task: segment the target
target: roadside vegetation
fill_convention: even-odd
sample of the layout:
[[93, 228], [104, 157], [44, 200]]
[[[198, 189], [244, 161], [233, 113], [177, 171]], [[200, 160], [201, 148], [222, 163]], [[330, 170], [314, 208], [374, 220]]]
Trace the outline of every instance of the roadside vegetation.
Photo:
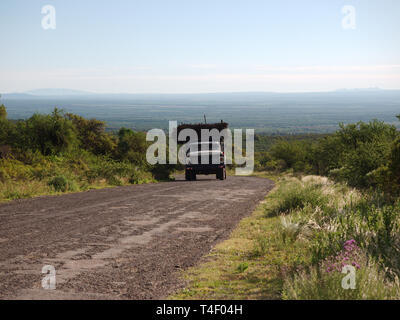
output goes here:
[[[172, 296], [173, 299], [400, 299], [400, 134], [395, 127], [378, 121], [343, 126], [334, 134], [316, 139], [277, 139], [267, 150], [256, 153], [256, 176], [274, 178], [277, 182], [275, 188], [251, 216], [242, 220], [229, 239], [218, 245], [201, 265], [186, 271], [183, 275], [188, 281], [188, 287]], [[343, 275], [342, 270], [347, 264], [355, 269], [355, 288], [346, 290], [342, 286]]]
[[[378, 195], [367, 194], [342, 183], [336, 183], [324, 177], [310, 175], [301, 177], [286, 174], [278, 176], [276, 187], [258, 207], [251, 216], [242, 220], [229, 239], [217, 245], [201, 264], [184, 272], [182, 276], [189, 282], [187, 288], [170, 297], [172, 299], [400, 299], [400, 285], [399, 281], [400, 269], [400, 201], [388, 203]], [[342, 280], [345, 275], [341, 272], [344, 265], [354, 266], [356, 273], [356, 288], [346, 290], [342, 288]]]
[[50, 114], [35, 114], [27, 120], [8, 120], [6, 109], [2, 104], [0, 108], [0, 201], [24, 198], [40, 195], [81, 191], [96, 188], [153, 182], [170, 179], [170, 174], [174, 168], [170, 166], [152, 166], [147, 164], [145, 156], [148, 144], [145, 138], [145, 133], [123, 128], [114, 133], [105, 132], [105, 123], [94, 119], [88, 119], [56, 109]]
[[355, 124], [341, 125], [339, 130], [333, 134], [320, 137], [311, 136], [298, 139], [282, 137], [277, 140], [265, 151], [256, 153], [256, 171], [262, 171], [287, 172], [327, 176], [337, 182], [341, 182], [360, 189], [372, 189], [377, 192], [382, 192], [389, 197], [399, 195], [400, 185], [400, 133], [394, 125], [390, 125], [380, 121], [374, 120], [368, 123], [360, 122]]

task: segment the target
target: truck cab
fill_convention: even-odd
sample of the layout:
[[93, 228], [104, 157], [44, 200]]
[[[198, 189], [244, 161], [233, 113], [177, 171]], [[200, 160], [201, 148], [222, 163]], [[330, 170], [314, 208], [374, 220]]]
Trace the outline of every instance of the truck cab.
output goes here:
[[196, 174], [203, 174], [207, 175], [212, 174], [216, 174], [216, 178], [220, 180], [226, 179], [226, 159], [223, 148], [223, 144], [217, 141], [211, 141], [203, 142], [199, 141], [188, 145], [188, 149], [186, 153], [185, 176], [185, 180], [196, 180]]

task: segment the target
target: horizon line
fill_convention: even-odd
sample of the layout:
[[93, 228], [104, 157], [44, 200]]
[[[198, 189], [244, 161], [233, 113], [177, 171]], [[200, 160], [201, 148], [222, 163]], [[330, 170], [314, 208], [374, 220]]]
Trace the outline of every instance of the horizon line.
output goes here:
[[[79, 89], [61, 88], [40, 88], [22, 91], [0, 92], [0, 96], [3, 95], [18, 94], [22, 94], [34, 96], [46, 96], [55, 95], [59, 96], [66, 95], [74, 95], [74, 90], [76, 95], [85, 95], [83, 94], [92, 95], [195, 95], [218, 94], [285, 94], [318, 93], [332, 93], [336, 92], [357, 91], [400, 91], [400, 88], [392, 88], [370, 87], [363, 88], [341, 88], [329, 90], [321, 90], [299, 91], [218, 91], [196, 92], [190, 92], [186, 93], [182, 92], [113, 92], [100, 92], [88, 91]], [[71, 91], [71, 93], [62, 94], [62, 93], [55, 94], [37, 93], [33, 93], [36, 91], [41, 91], [44, 90], [62, 90]]]

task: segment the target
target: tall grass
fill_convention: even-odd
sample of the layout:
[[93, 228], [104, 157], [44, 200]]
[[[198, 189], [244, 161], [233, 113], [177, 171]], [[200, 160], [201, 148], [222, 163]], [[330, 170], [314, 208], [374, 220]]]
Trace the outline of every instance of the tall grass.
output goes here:
[[291, 278], [285, 280], [283, 291], [283, 299], [292, 300], [349, 300], [375, 300], [400, 299], [400, 287], [398, 281], [391, 282], [385, 277], [384, 273], [379, 268], [376, 263], [371, 261], [363, 265], [356, 273], [354, 289], [349, 288], [345, 290], [342, 286], [342, 282], [345, 274], [338, 272], [333, 272], [329, 273], [325, 270], [317, 266], [312, 267], [307, 271], [302, 271], [297, 273]]
[[[398, 279], [400, 275], [400, 201], [390, 202], [380, 194], [358, 191], [343, 184], [334, 183], [323, 177], [308, 176], [301, 179], [291, 177], [283, 179], [272, 196], [273, 200], [266, 207], [265, 212], [266, 216], [281, 215], [281, 227], [280, 231], [283, 242], [296, 242], [300, 241], [306, 243], [312, 264], [287, 278], [284, 288], [284, 297], [291, 299], [373, 299], [400, 298]], [[360, 250], [360, 261], [354, 262], [361, 267], [357, 271], [357, 289], [343, 290], [340, 280], [346, 275], [341, 273], [341, 268], [330, 273], [323, 267], [326, 261], [340, 257], [343, 250], [343, 245], [351, 238]]]

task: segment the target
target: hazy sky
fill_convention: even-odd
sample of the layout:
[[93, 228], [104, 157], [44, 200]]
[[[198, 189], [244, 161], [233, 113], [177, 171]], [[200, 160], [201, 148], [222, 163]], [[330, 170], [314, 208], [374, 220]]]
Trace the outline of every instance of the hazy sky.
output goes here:
[[[400, 0], [316, 0], [310, 1], [290, 0], [144, 0], [140, 1], [122, 0], [105, 1], [93, 0], [0, 0], [0, 92], [24, 91], [39, 88], [66, 88], [102, 92], [148, 93], [153, 92], [174, 93], [236, 91], [319, 91], [349, 88], [381, 87], [387, 89], [400, 89]], [[56, 29], [43, 30], [41, 8], [46, 5], [53, 5], [56, 11]], [[345, 29], [342, 24], [344, 4], [355, 7], [355, 29]]]

